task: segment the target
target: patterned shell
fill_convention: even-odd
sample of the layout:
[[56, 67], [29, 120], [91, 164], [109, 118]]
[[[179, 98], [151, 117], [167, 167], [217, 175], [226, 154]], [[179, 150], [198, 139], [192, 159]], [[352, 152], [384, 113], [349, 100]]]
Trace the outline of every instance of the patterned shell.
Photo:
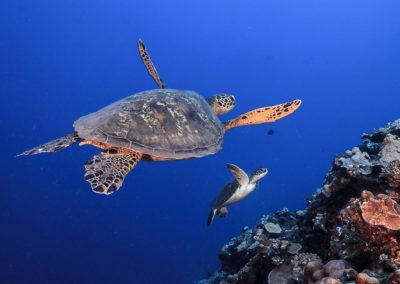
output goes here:
[[212, 111], [205, 99], [195, 92], [170, 89], [156, 89], [138, 93], [116, 102], [96, 112], [82, 117], [74, 122], [75, 129], [81, 138], [105, 143], [112, 146], [134, 149], [150, 156], [168, 159], [183, 159], [199, 157], [214, 153], [221, 149], [221, 145], [223, 141], [223, 127], [219, 119]]

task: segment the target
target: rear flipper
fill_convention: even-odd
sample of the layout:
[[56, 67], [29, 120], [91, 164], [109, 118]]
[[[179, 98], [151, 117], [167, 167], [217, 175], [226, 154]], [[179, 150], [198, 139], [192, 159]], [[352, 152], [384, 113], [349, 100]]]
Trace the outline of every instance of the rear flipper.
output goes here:
[[212, 209], [209, 214], [207, 222], [207, 226], [211, 226], [212, 223], [215, 216], [217, 212], [217, 209]]
[[212, 223], [214, 218], [215, 218], [215, 215], [217, 215], [222, 218], [227, 216], [228, 215], [228, 211], [226, 207], [223, 207], [219, 209], [212, 209], [209, 214], [207, 224], [209, 226], [211, 226]]
[[110, 194], [116, 191], [121, 187], [125, 177], [128, 173], [140, 160], [142, 156], [142, 153], [131, 150], [114, 148], [103, 152], [94, 156], [84, 164], [86, 171], [84, 177], [91, 185], [93, 191], [102, 194]]
[[71, 133], [71, 134], [65, 136], [51, 141], [26, 151], [22, 153], [17, 155], [18, 156], [29, 155], [33, 155], [50, 152], [56, 152], [69, 146], [75, 143], [80, 140], [79, 136], [75, 133]]
[[226, 217], [228, 216], [228, 212], [227, 207], [223, 207], [217, 210], [217, 212], [218, 216], [222, 218]]

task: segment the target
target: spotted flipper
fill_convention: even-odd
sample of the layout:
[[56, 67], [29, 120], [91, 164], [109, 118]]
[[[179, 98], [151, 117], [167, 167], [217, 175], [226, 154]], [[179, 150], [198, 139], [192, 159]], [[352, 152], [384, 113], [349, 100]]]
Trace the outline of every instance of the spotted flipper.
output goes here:
[[150, 57], [146, 49], [142, 40], [140, 38], [138, 41], [138, 45], [139, 53], [148, 71], [152, 77], [156, 82], [159, 87], [159, 88], [163, 89], [167, 87], [166, 86], [160, 77], [153, 63], [152, 62]]
[[118, 190], [121, 186], [125, 177], [128, 173], [140, 160], [143, 154], [132, 150], [128, 150], [115, 148], [104, 151], [94, 156], [88, 161], [85, 164], [86, 174], [85, 172], [84, 179], [90, 183], [93, 191], [102, 194], [110, 194]]
[[71, 133], [71, 134], [64, 136], [46, 143], [38, 146], [29, 150], [26, 151], [16, 156], [33, 155], [50, 152], [56, 152], [67, 147], [76, 142], [80, 140], [79, 136], [75, 133]]
[[301, 104], [301, 100], [297, 100], [273, 106], [260, 108], [254, 110], [241, 115], [233, 120], [228, 121], [224, 123], [224, 127], [225, 131], [235, 127], [273, 122], [287, 116], [291, 114], [299, 108]]

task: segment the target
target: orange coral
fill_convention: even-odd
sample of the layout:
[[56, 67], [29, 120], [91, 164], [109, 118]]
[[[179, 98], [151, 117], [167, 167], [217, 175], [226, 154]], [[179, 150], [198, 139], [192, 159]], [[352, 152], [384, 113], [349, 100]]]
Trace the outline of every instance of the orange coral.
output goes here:
[[379, 280], [374, 277], [372, 277], [364, 273], [359, 273], [357, 277], [357, 284], [378, 284], [380, 283]]
[[400, 230], [400, 206], [391, 198], [388, 195], [380, 194], [374, 197], [371, 192], [363, 191], [362, 196], [364, 200], [361, 205], [362, 216], [364, 220], [368, 223], [372, 225], [381, 225], [388, 229], [393, 230]]
[[399, 206], [391, 197], [397, 196], [393, 194], [389, 195], [379, 194], [375, 196], [369, 191], [363, 191], [361, 197], [350, 202], [348, 207], [342, 211], [339, 217], [354, 228], [357, 233], [363, 240], [361, 248], [364, 252], [379, 255], [383, 253], [388, 255], [392, 261], [400, 263], [400, 227], [398, 227], [400, 215]]

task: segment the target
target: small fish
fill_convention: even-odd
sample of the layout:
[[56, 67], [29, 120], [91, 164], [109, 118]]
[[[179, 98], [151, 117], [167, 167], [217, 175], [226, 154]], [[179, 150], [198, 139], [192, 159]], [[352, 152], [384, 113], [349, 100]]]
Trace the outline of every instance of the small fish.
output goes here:
[[269, 135], [272, 135], [276, 132], [272, 129], [271, 129], [267, 131], [268, 136]]

